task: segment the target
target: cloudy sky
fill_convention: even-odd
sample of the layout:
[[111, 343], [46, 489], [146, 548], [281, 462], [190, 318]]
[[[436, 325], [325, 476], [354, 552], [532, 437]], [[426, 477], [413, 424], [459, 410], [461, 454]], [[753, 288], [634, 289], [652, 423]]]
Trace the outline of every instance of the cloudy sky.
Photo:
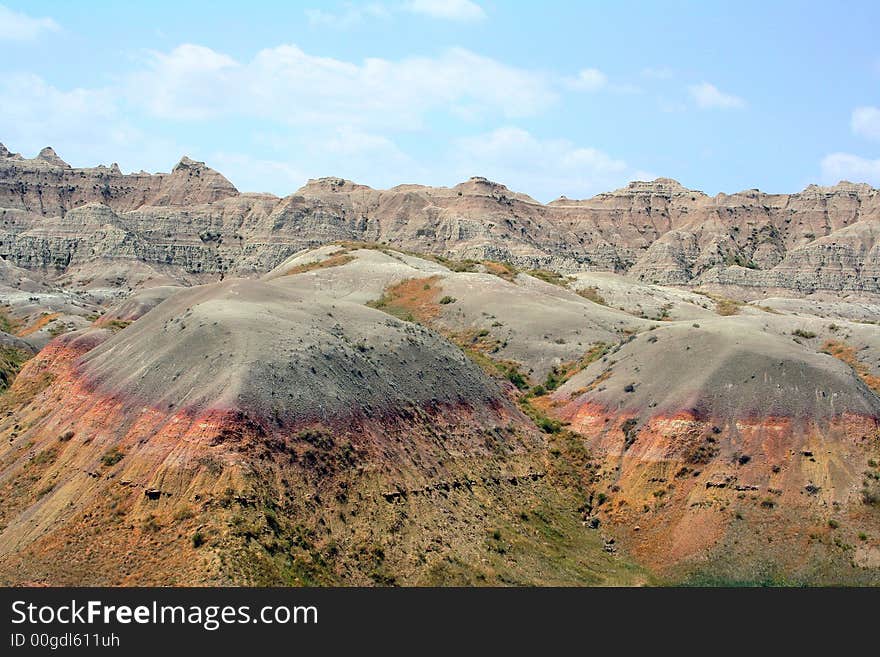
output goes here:
[[474, 175], [484, 175], [546, 202], [561, 195], [582, 199], [638, 179], [666, 176], [711, 194], [753, 188], [774, 192], [796, 191], [813, 182], [864, 181], [880, 187], [880, 3], [875, 2], [517, 2], [513, 0], [379, 0], [363, 2], [161, 2], [133, 3], [0, 0], [0, 142], [29, 157], [48, 144], [75, 167], [116, 162], [125, 170], [168, 171], [184, 153], [225, 173], [241, 190], [290, 194], [308, 179], [332, 174], [381, 188], [407, 182], [449, 186]]

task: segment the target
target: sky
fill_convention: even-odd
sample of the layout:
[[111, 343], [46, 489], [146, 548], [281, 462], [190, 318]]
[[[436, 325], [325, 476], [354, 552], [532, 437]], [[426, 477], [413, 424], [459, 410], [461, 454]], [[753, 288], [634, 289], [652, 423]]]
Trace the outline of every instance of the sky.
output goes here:
[[169, 171], [184, 153], [222, 172], [241, 190], [289, 195], [311, 178], [335, 175], [380, 188], [409, 183], [451, 186], [478, 174], [545, 202], [561, 196], [584, 198], [640, 180], [667, 177], [710, 194], [754, 188], [781, 194], [845, 179], [880, 186], [880, 4], [876, 2], [627, 1], [401, 0], [274, 2], [89, 2], [0, 0], [0, 142], [30, 158], [48, 144], [75, 167], [117, 162], [124, 171]]

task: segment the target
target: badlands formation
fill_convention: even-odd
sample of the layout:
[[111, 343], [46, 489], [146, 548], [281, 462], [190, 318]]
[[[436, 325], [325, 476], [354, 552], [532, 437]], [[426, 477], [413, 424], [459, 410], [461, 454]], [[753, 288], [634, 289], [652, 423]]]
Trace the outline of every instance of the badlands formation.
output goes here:
[[316, 179], [288, 197], [241, 193], [217, 171], [185, 157], [168, 174], [122, 174], [118, 166], [72, 169], [49, 147], [31, 160], [0, 148], [0, 584], [110, 584], [407, 585], [878, 584], [880, 571], [880, 192], [866, 185], [813, 186], [788, 195], [749, 191], [711, 197], [667, 179], [639, 183], [586, 200], [560, 199], [545, 205], [480, 177], [448, 189], [406, 185], [380, 191], [339, 179]]

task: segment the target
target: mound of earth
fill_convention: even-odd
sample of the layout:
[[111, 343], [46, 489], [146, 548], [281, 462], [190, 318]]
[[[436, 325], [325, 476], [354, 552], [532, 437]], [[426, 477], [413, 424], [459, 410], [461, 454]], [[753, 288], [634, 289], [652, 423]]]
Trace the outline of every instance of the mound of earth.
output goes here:
[[551, 445], [509, 398], [506, 389], [436, 333], [357, 303], [303, 295], [275, 281], [232, 280], [175, 293], [127, 327], [95, 328], [58, 337], [29, 362], [2, 399], [0, 458], [0, 579], [3, 583], [84, 584], [591, 584], [645, 582], [646, 575], [619, 556], [604, 551], [601, 536], [583, 526], [578, 508], [586, 494], [580, 479], [551, 455]]
[[[329, 246], [294, 256], [268, 274], [267, 278], [297, 293], [352, 301], [373, 306], [435, 329], [465, 348], [489, 353], [493, 359], [513, 362], [536, 381], [542, 380], [553, 367], [578, 359], [595, 343], [615, 343], [624, 333], [649, 327], [649, 323], [626, 313], [600, 305], [566, 287], [567, 278], [549, 276], [550, 272], [521, 272], [510, 266], [492, 262], [453, 263], [443, 259], [432, 260], [387, 249]], [[550, 283], [535, 276], [544, 276], [557, 283]]]
[[172, 285], [159, 286], [146, 288], [135, 292], [130, 296], [109, 308], [95, 323], [98, 326], [114, 325], [122, 327], [140, 318], [163, 301], [184, 288]]
[[880, 518], [877, 460], [880, 455], [880, 399], [853, 369], [836, 357], [816, 352], [794, 341], [721, 318], [698, 324], [678, 323], [637, 335], [568, 380], [552, 396], [548, 407], [553, 415], [565, 421], [604, 459], [597, 477], [602, 498], [593, 510], [624, 533], [626, 544], [638, 558], [674, 580], [737, 582], [880, 582], [876, 549], [865, 543]]

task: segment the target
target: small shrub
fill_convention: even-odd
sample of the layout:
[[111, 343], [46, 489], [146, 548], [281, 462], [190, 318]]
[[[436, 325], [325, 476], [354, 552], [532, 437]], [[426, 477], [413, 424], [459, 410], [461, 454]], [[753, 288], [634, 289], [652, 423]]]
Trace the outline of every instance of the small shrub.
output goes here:
[[54, 462], [58, 454], [57, 448], [50, 448], [40, 452], [34, 456], [28, 465], [35, 466], [47, 465]]
[[192, 537], [192, 543], [193, 547], [197, 549], [203, 545], [206, 541], [205, 537], [200, 531], [196, 531]]
[[124, 458], [125, 454], [116, 447], [111, 447], [101, 458], [101, 462], [105, 467], [110, 467], [116, 464]]
[[592, 286], [577, 291], [578, 295], [588, 300], [598, 304], [606, 306], [608, 305], [605, 299], [601, 295], [598, 287]]
[[177, 510], [174, 516], [175, 521], [180, 522], [184, 521], [191, 518], [195, 515], [194, 511], [189, 507], [182, 507]]
[[68, 430], [62, 434], [58, 437], [59, 442], [68, 442], [73, 438], [75, 434], [72, 430]]
[[154, 515], [149, 515], [145, 520], [142, 526], [143, 531], [148, 532], [156, 532], [160, 530], [161, 526], [157, 519]]
[[797, 329], [791, 333], [793, 336], [802, 338], [807, 339], [811, 339], [816, 337], [816, 333], [814, 332], [802, 329]]
[[510, 367], [505, 373], [505, 377], [520, 390], [528, 389], [529, 385], [525, 378], [516, 368]]
[[543, 269], [534, 269], [527, 272], [530, 275], [543, 281], [548, 283], [565, 287], [568, 282], [567, 278], [556, 272]]
[[833, 519], [829, 519], [828, 524], [829, 528], [834, 529], [839, 529], [839, 522]]
[[107, 321], [104, 326], [114, 333], [118, 332], [124, 329], [129, 326], [133, 322], [126, 320], [116, 319], [112, 319]]
[[451, 296], [447, 295], [443, 297], [442, 297], [439, 302], [442, 305], [446, 305], [454, 303], [458, 300], [457, 299]]

